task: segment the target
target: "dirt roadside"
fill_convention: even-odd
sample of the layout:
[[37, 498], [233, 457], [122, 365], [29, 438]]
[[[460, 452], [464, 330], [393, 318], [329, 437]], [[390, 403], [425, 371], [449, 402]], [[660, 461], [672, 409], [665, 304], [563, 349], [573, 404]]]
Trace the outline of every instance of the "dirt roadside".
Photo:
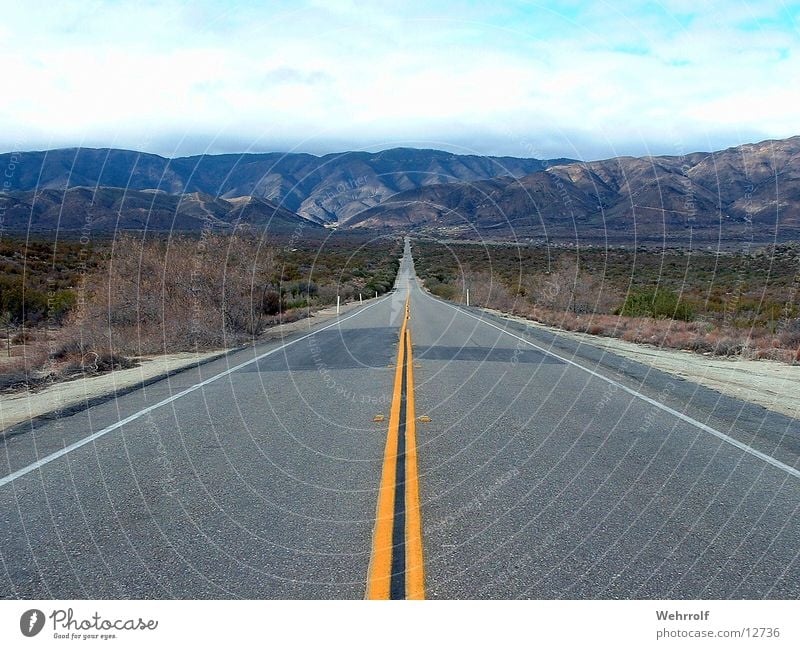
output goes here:
[[[82, 404], [91, 403], [145, 383], [149, 383], [172, 375], [182, 370], [217, 359], [234, 350], [230, 349], [219, 349], [200, 353], [188, 352], [137, 358], [138, 366], [97, 375], [59, 382], [39, 390], [0, 395], [0, 431], [25, 421], [63, 411], [69, 411]], [[317, 311], [310, 317], [269, 328], [258, 340], [262, 343], [277, 339], [294, 332], [307, 331], [313, 326], [336, 317], [336, 307], [328, 307]], [[360, 303], [343, 304], [340, 310], [342, 315], [357, 308]]]
[[493, 309], [481, 309], [487, 312], [593, 346], [713, 389], [723, 394], [752, 403], [793, 418], [800, 418], [800, 366], [768, 360], [747, 360], [734, 357], [719, 357], [672, 349], [664, 349], [654, 346], [577, 332], [569, 332], [520, 317], [509, 315]]

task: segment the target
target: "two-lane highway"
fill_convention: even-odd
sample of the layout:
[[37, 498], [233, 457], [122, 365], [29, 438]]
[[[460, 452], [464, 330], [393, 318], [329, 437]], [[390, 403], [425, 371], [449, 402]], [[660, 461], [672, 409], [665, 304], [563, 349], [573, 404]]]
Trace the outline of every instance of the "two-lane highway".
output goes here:
[[408, 243], [393, 293], [335, 321], [203, 366], [75, 414], [0, 439], [0, 595], [9, 598], [360, 598], [365, 597], [529, 598], [721, 598], [796, 597], [800, 595], [800, 426], [776, 415], [756, 420], [751, 408], [638, 366], [615, 366], [611, 357], [596, 360], [596, 350], [571, 349], [566, 341], [435, 299], [419, 287]]

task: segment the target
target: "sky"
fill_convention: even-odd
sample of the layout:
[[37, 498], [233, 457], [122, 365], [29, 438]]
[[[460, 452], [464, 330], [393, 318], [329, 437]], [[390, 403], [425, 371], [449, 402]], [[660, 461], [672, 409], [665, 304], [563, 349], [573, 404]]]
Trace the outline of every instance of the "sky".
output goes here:
[[800, 134], [800, 2], [719, 0], [509, 2], [309, 0], [292, 2], [135, 0], [65, 2], [0, 0], [3, 98], [0, 102], [0, 151], [82, 146], [106, 146], [142, 150], [167, 156], [244, 151], [302, 151], [318, 154], [351, 149], [378, 150], [399, 146], [437, 148], [456, 152], [527, 157], [597, 159], [618, 155], [681, 154]]

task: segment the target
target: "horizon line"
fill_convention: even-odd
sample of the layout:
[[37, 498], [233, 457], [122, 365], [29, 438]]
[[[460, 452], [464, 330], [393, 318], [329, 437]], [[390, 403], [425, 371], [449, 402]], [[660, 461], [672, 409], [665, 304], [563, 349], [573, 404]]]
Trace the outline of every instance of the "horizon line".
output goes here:
[[201, 153], [171, 157], [147, 150], [107, 146], [64, 146], [45, 149], [15, 149], [0, 152], [0, 156], [37, 153], [45, 154], [60, 151], [116, 151], [154, 156], [169, 161], [203, 157], [281, 155], [285, 156], [296, 155], [304, 155], [318, 159], [356, 153], [377, 154], [400, 150], [421, 151], [430, 151], [448, 153], [454, 156], [525, 160], [535, 160], [545, 162], [561, 159], [579, 163], [596, 162], [621, 158], [658, 158], [662, 157], [679, 158], [699, 154], [711, 154], [745, 146], [752, 146], [787, 141], [800, 137], [800, 133], [783, 138], [768, 138], [756, 141], [747, 141], [720, 149], [690, 151], [679, 155], [673, 154], [623, 155], [602, 158], [581, 159], [564, 156], [557, 156], [542, 158], [508, 155], [501, 155], [474, 153], [457, 153], [451, 150], [426, 147], [400, 146], [371, 151], [365, 148], [344, 149], [321, 154], [311, 153], [307, 151], [271, 150], [255, 151], [235, 151], [215, 153]]

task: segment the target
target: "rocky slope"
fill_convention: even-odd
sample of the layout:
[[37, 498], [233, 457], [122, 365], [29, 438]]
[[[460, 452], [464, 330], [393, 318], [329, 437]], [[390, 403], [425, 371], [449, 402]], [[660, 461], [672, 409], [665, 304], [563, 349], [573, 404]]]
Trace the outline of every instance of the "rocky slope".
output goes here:
[[741, 146], [714, 153], [697, 153], [680, 157], [663, 156], [644, 158], [624, 157], [585, 163], [562, 164], [517, 179], [507, 178], [424, 187], [396, 194], [376, 207], [363, 211], [348, 222], [351, 227], [372, 228], [438, 229], [461, 235], [507, 236], [603, 239], [626, 242], [656, 240], [666, 238], [765, 242], [800, 238], [800, 136], [788, 139]]
[[0, 167], [11, 171], [6, 190], [10, 192], [79, 187], [118, 187], [136, 190], [155, 189], [174, 194], [198, 192], [223, 198], [250, 196], [267, 199], [316, 222], [344, 223], [361, 210], [374, 206], [396, 193], [424, 186], [459, 181], [471, 181], [504, 175], [521, 176], [567, 160], [542, 161], [534, 159], [461, 155], [440, 151], [397, 148], [376, 153], [348, 152], [320, 156], [298, 153], [208, 155], [169, 159], [151, 154], [112, 149], [65, 149], [41, 152], [0, 154]]
[[275, 232], [291, 231], [299, 227], [322, 228], [267, 200], [248, 197], [222, 199], [200, 193], [174, 194], [152, 190], [127, 190], [110, 187], [74, 187], [68, 190], [48, 189], [0, 195], [0, 212], [3, 216], [3, 226], [6, 230], [20, 232], [110, 232], [118, 230], [136, 230], [177, 231], [228, 230], [240, 223]]
[[684, 241], [738, 245], [800, 239], [800, 136], [684, 156], [624, 157], [588, 162], [466, 156], [431, 150], [393, 149], [377, 153], [355, 152], [317, 156], [305, 154], [256, 154], [197, 156], [171, 160], [144, 153], [106, 149], [80, 149], [0, 155], [0, 166], [7, 168], [7, 194], [0, 194], [0, 213], [5, 229], [80, 229], [89, 218], [97, 229], [140, 228], [194, 230], [213, 222], [223, 227], [239, 220], [283, 228], [297, 227], [297, 222], [335, 224], [341, 228], [419, 231], [457, 237], [602, 242], [630, 245], [642, 242]]

